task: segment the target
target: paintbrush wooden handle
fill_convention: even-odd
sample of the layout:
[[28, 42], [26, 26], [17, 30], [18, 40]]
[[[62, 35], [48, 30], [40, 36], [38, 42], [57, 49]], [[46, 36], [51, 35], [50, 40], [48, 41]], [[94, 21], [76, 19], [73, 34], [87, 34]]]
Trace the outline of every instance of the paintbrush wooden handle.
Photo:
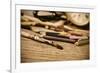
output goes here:
[[51, 45], [57, 48], [62, 50], [64, 48], [62, 46], [52, 41], [48, 40], [45, 39], [40, 37], [40, 36], [27, 33], [27, 32], [22, 31], [21, 34], [23, 36], [27, 38], [29, 38], [37, 41]]
[[75, 43], [76, 41], [76, 40], [65, 38], [56, 37], [52, 36], [42, 36], [46, 39], [53, 40], [66, 42]]

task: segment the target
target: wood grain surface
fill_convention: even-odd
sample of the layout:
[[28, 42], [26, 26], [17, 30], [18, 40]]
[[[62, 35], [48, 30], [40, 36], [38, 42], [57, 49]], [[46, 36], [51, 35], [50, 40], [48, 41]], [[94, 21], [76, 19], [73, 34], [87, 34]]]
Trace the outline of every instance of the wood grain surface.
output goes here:
[[[70, 43], [64, 42], [54, 41], [56, 42], [63, 46], [64, 48], [63, 50], [57, 49], [57, 48], [50, 45], [49, 45], [35, 41], [21, 36], [21, 63], [27, 63], [36, 62], [40, 62], [55, 61], [65, 61], [72, 60], [70, 61], [75, 60], [89, 60], [89, 44], [84, 45], [80, 46], [76, 46], [76, 45]], [[28, 31], [28, 33], [32, 33], [30, 32]]]

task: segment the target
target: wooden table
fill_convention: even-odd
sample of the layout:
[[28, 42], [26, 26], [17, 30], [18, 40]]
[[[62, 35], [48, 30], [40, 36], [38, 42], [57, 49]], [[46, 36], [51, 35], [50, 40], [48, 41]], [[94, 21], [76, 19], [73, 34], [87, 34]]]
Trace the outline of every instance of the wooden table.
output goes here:
[[21, 62], [23, 63], [38, 62], [53, 61], [61, 61], [76, 60], [89, 60], [89, 44], [88, 44], [81, 46], [77, 46], [71, 43], [64, 42], [54, 41], [62, 45], [64, 48], [63, 50], [57, 49], [57, 48], [50, 45], [49, 45], [35, 41], [21, 36]]

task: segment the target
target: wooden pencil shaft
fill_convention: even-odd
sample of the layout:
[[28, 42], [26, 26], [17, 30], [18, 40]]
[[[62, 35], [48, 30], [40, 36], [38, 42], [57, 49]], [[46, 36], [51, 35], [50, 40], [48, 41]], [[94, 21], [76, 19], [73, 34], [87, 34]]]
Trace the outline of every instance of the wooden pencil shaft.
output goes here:
[[52, 41], [48, 40], [45, 39], [40, 37], [40, 36], [27, 33], [27, 32], [22, 31], [21, 34], [23, 36], [27, 38], [31, 39], [44, 43], [57, 47], [57, 48], [62, 50], [64, 48], [62, 46]]
[[63, 38], [67, 39], [65, 38], [70, 39], [76, 40], [81, 39], [87, 39], [89, 37], [85, 36], [80, 36], [72, 35], [62, 34], [58, 32], [45, 32], [46, 34], [44, 35], [57, 37], [59, 38], [59, 37]]
[[32, 39], [34, 36], [35, 35], [32, 35], [26, 32], [22, 31], [21, 34], [22, 36], [28, 38]]
[[46, 22], [42, 21], [38, 18], [26, 15], [21, 16], [24, 18], [26, 18], [32, 21], [44, 26], [49, 26], [57, 28], [58, 27], [64, 24], [65, 21], [61, 20], [59, 20], [59, 21], [54, 23], [50, 22]]
[[89, 43], [89, 39], [79, 39], [75, 44], [75, 45], [80, 46], [81, 45], [88, 44]]
[[25, 26], [36, 25], [36, 22], [21, 22], [22, 27], [23, 26], [27, 25]]
[[69, 39], [69, 36], [65, 35], [62, 35], [58, 32], [45, 32], [45, 35], [49, 36], [53, 36], [58, 38], [61, 37], [59, 38], [64, 38], [67, 39], [65, 38]]
[[75, 43], [77, 41], [75, 40], [64, 38], [59, 38], [61, 37], [57, 38], [59, 37], [47, 36], [43, 36], [43, 38], [51, 40], [61, 41], [66, 42]]
[[72, 30], [74, 31], [69, 31], [67, 32], [73, 35], [82, 36], [89, 36], [89, 31], [81, 30]]
[[43, 27], [31, 26], [31, 30], [34, 32], [57, 32], [52, 30], [51, 30], [43, 28]]

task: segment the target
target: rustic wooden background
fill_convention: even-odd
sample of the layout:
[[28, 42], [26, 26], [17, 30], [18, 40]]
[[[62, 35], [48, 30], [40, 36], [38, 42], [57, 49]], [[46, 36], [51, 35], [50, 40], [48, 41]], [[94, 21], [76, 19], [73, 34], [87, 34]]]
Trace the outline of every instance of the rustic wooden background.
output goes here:
[[[35, 41], [21, 36], [21, 62], [24, 63], [38, 62], [53, 61], [61, 61], [76, 60], [89, 60], [89, 44], [88, 44], [81, 46], [77, 46], [73, 44], [64, 42], [62, 42], [54, 41], [62, 45], [64, 48], [63, 50], [57, 49], [57, 48], [50, 45], [49, 45]], [[30, 33], [32, 32], [27, 32]]]

